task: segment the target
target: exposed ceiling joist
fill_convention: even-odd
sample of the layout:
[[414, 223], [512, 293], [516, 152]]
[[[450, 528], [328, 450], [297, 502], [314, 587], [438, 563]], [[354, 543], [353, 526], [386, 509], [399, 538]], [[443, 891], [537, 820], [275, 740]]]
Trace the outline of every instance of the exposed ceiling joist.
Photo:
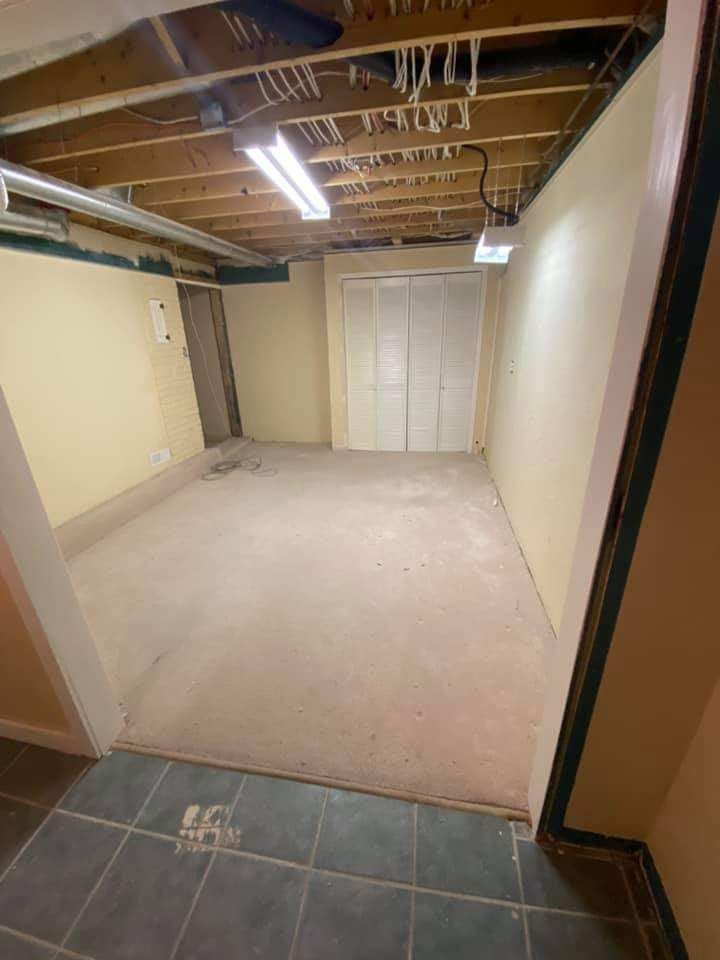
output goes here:
[[[101, 121], [91, 118], [64, 124], [60, 134], [56, 127], [10, 139], [7, 144], [8, 159], [27, 165], [41, 165], [104, 152], [129, 151], [136, 148], [223, 135], [223, 129], [204, 129], [200, 121], [197, 104], [189, 97], [180, 97], [155, 106], [152, 119], [143, 120], [136, 112], [116, 111], [107, 114]], [[333, 76], [317, 79], [322, 96], [317, 100], [269, 105], [254, 95], [241, 100], [237, 116], [250, 115], [250, 122], [267, 120], [280, 125], [352, 116], [408, 108], [408, 96], [383, 83], [372, 84], [368, 89], [349, 87], [347, 79]], [[586, 75], [580, 71], [562, 71], [556, 75], [498, 84], [484, 84], [474, 96], [468, 95], [464, 87], [438, 85], [430, 88], [420, 102], [421, 107], [448, 105], [463, 101], [474, 104], [486, 101], [524, 96], [534, 97], [548, 93], [583, 92], [590, 85]], [[127, 161], [132, 163], [132, 154], [127, 154]]]
[[135, 51], [141, 28], [135, 28], [113, 41], [94, 48], [90, 57], [80, 54], [34, 71], [35, 79], [31, 84], [13, 78], [0, 84], [0, 133], [8, 135], [66, 120], [207, 89], [215, 85], [265, 69], [324, 63], [352, 56], [359, 57], [405, 46], [438, 44], [469, 39], [515, 36], [630, 24], [635, 12], [632, 0], [543, 0], [515, 0], [482, 6], [460, 7], [394, 17], [378, 15], [371, 20], [359, 19], [349, 24], [336, 42], [317, 51], [283, 45], [267, 44], [243, 51], [211, 34], [207, 43], [198, 38], [203, 58], [213, 68], [183, 76], [172, 75], [171, 65], [148, 70], [147, 61], [137, 62]]
[[[250, 197], [238, 196], [224, 199], [173, 205], [170, 209], [173, 217], [184, 222], [204, 221], [220, 224], [228, 220], [235, 220], [240, 226], [243, 216], [297, 210], [281, 192]], [[431, 180], [425, 183], [375, 186], [370, 192], [347, 194], [339, 191], [335, 187], [335, 192], [325, 191], [332, 207], [422, 198], [477, 191], [479, 180], [477, 173], [459, 174], [455, 180]], [[527, 166], [502, 169], [493, 168], [489, 174], [488, 189], [491, 193], [496, 188], [512, 188], [528, 185]]]
[[[329, 227], [344, 221], [351, 221], [360, 218], [390, 218], [409, 215], [416, 212], [430, 213], [464, 209], [482, 208], [476, 183], [462, 190], [445, 190], [442, 200], [432, 197], [418, 195], [402, 200], [391, 201], [377, 207], [369, 206], [370, 197], [366, 200], [358, 196], [352, 205], [333, 205], [330, 219], [321, 223]], [[303, 221], [298, 211], [287, 210], [236, 217], [191, 221], [192, 225], [201, 230], [222, 236], [242, 230], [251, 230], [262, 227], [285, 226], [303, 228], [308, 222]], [[514, 207], [519, 194], [517, 185], [489, 190], [489, 197], [493, 203], [508, 203]]]
[[[256, 228], [237, 230], [222, 234], [223, 238], [231, 242], [246, 245], [246, 241], [259, 240], [271, 240], [283, 238], [321, 236], [341, 230], [376, 230], [388, 226], [389, 222], [394, 223], [395, 219], [385, 223], [372, 224], [361, 218], [349, 218], [344, 220], [312, 221], [299, 221], [291, 224], [260, 226]], [[441, 216], [430, 211], [414, 214], [407, 214], [408, 218], [407, 226], [413, 226], [429, 224], [449, 224], [451, 229], [459, 222], [470, 220], [476, 221], [484, 216], [481, 207], [467, 207], [457, 210], [449, 211]]]
[[[142, 206], [168, 208], [168, 215], [178, 215], [170, 208], [175, 204], [214, 201], [221, 202], [229, 198], [239, 198], [246, 194], [255, 195], [275, 195], [276, 189], [259, 171], [248, 173], [233, 173], [161, 182], [134, 188], [134, 202]], [[460, 173], [480, 170], [483, 166], [482, 158], [477, 152], [464, 151], [459, 158], [438, 158], [415, 162], [400, 162], [388, 165], [363, 167], [361, 172], [348, 171], [323, 175], [313, 172], [318, 185], [331, 188], [345, 184], [369, 184], [387, 180], [399, 180], [448, 173]], [[493, 143], [486, 147], [490, 160], [490, 169], [527, 165], [536, 166], [541, 160], [541, 140], [532, 139], [525, 141], [509, 141]]]
[[[343, 143], [311, 148], [304, 158], [310, 164], [359, 158], [379, 154], [457, 146], [468, 143], [490, 143], [500, 140], [521, 140], [552, 136], [560, 130], [577, 101], [577, 94], [565, 93], [534, 98], [522, 98], [509, 109], [507, 100], [482, 104], [466, 130], [449, 127], [437, 133], [430, 130], [392, 131], [371, 135], [360, 133]], [[117, 154], [101, 154], [86, 158], [69, 168], [80, 184], [91, 188], [166, 181], [236, 172], [249, 172], [255, 169], [242, 150], [234, 153], [231, 134], [200, 142], [172, 143], [133, 150], [132, 164]], [[68, 167], [61, 163], [42, 168], [54, 175], [67, 175]], [[593, 94], [588, 110], [592, 110], [603, 94]]]

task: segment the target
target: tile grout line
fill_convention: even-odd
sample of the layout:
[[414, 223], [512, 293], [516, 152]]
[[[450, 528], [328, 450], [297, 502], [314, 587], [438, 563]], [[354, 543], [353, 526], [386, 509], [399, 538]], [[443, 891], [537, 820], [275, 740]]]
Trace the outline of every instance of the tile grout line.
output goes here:
[[29, 748], [30, 744], [25, 743], [21, 748], [15, 757], [12, 758], [0, 771], [0, 777], [5, 775], [20, 758]]
[[196, 907], [206, 883], [207, 878], [221, 848], [220, 842], [224, 837], [234, 814], [247, 780], [247, 774], [245, 774], [230, 806], [227, 818], [212, 852], [205, 870], [192, 900], [186, 916], [181, 926], [169, 956], [168, 960], [174, 960], [179, 950]]
[[[130, 825], [125, 827], [125, 834], [91, 891], [73, 922], [70, 926], [60, 943], [60, 949], [63, 949], [69, 940], [86, 911], [91, 901], [115, 862], [126, 845], [132, 833], [132, 827], [136, 824], [165, 777], [171, 765], [171, 761], [168, 761], [141, 806], [137, 814]], [[56, 806], [56, 811], [59, 804], [62, 800]]]
[[418, 807], [415, 802], [412, 809], [413, 816], [412, 839], [412, 868], [411, 877], [412, 889], [410, 895], [410, 912], [409, 925], [408, 948], [408, 960], [412, 960], [414, 948], [414, 933], [416, 901], [416, 893], [415, 888], [416, 884], [417, 862], [417, 837]]
[[314, 865], [329, 796], [329, 788], [326, 787], [322, 806], [315, 837], [311, 853], [308, 864], [308, 869], [299, 906], [298, 914], [288, 957], [288, 960], [293, 960], [299, 939], [300, 931], [307, 897], [310, 883], [312, 877]]
[[533, 960], [532, 955], [532, 949], [529, 930], [528, 918], [522, 873], [519, 854], [517, 839], [513, 825], [511, 823], [510, 827], [512, 839], [514, 858], [516, 863], [516, 867], [521, 903], [522, 904], [521, 915], [523, 924], [526, 952], [528, 960]]
[[635, 922], [646, 956], [652, 960], [652, 954], [651, 947], [644, 928], [640, 918], [630, 884], [627, 872], [623, 863], [617, 863], [623, 878], [624, 885], [629, 899]]
[[[14, 797], [7, 794], [0, 794], [0, 796], [5, 796], [20, 802], [26, 803], [30, 806], [41, 809], [46, 810], [48, 814], [31, 834], [7, 867], [0, 874], [0, 884], [2, 884], [8, 875], [47, 822], [50, 815], [55, 811], [55, 805], [45, 805], [26, 801], [21, 798]], [[87, 768], [83, 768], [73, 779], [57, 802], [58, 803], [62, 802], [84, 774]], [[19, 759], [19, 756], [26, 751], [23, 750], [10, 765]]]
[[[240, 849], [206, 844], [201, 841], [189, 840], [173, 834], [165, 834], [98, 818], [76, 812], [57, 808], [54, 812], [63, 816], [85, 820], [103, 825], [119, 828], [139, 835], [152, 837], [169, 842], [180, 843], [191, 848], [212, 852], [216, 850], [227, 855], [276, 864], [305, 872], [310, 872], [310, 865]], [[467, 901], [518, 909], [523, 905], [518, 901], [490, 898], [475, 894], [416, 885], [416, 889], [420, 892]], [[358, 880], [371, 884], [412, 891], [412, 885], [406, 882], [389, 880], [364, 874], [358, 874], [313, 866], [312, 871], [324, 876]], [[531, 911], [599, 919], [619, 923], [631, 923], [633, 919], [550, 907], [526, 905], [526, 910]], [[24, 800], [23, 798], [5, 794], [9, 797], [39, 808], [50, 810], [54, 809], [38, 803]]]

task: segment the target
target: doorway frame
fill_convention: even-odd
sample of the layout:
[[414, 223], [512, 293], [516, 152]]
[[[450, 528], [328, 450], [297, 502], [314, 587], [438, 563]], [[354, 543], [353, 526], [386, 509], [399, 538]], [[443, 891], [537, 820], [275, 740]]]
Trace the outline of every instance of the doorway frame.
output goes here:
[[[472, 413], [465, 452], [469, 454], [473, 452], [473, 437], [477, 405], [477, 398], [483, 335], [485, 327], [486, 302], [489, 272], [487, 265], [438, 268], [422, 268], [344, 273], [337, 276], [342, 320], [343, 355], [344, 401], [346, 422], [349, 426], [349, 407], [347, 361], [347, 346], [344, 281], [355, 279], [379, 279], [388, 277], [443, 276], [454, 274], [481, 274], [482, 278], [478, 314], [478, 331], [474, 364], [472, 396], [473, 398]], [[408, 300], [408, 312], [411, 307]], [[404, 453], [413, 452], [405, 450]]]

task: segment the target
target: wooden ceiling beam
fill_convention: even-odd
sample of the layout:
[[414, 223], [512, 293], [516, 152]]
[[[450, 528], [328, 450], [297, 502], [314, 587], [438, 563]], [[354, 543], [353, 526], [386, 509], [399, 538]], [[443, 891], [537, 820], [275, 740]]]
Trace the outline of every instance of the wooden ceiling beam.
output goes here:
[[[553, 136], [558, 132], [577, 103], [577, 94], [566, 94], [484, 103], [473, 117], [468, 130], [448, 128], [436, 133], [429, 131], [400, 132], [388, 130], [381, 134], [359, 134], [343, 144], [316, 147], [305, 154], [304, 159], [311, 164], [447, 146]], [[256, 169], [243, 152], [233, 152], [231, 134], [209, 139], [133, 149], [131, 162], [121, 154], [101, 154], [87, 157], [77, 164], [77, 181], [86, 188], [153, 183], [237, 172], [249, 172]], [[600, 92], [591, 97], [583, 113], [586, 117], [603, 96]], [[65, 161], [46, 167], [48, 173], [60, 175], [59, 170], [68, 170]], [[301, 155], [303, 146], [296, 140]], [[582, 126], [582, 118], [578, 118], [578, 126]]]
[[[359, 196], [354, 204], [333, 206], [330, 219], [321, 223], [334, 224], [361, 217], [395, 217], [423, 211], [463, 209], [481, 205], [476, 182], [462, 189], [445, 190], [448, 199], [440, 200], [436, 198], [419, 195], [404, 200], [386, 201], [384, 206], [370, 207]], [[224, 236], [227, 232], [270, 226], [303, 226], [308, 222], [303, 220], [297, 209], [263, 213], [227, 218], [192, 221], [193, 226], [206, 232]], [[490, 202], [502, 204], [509, 201], [513, 207], [518, 192], [516, 184], [487, 191]]]
[[[300, 221], [290, 224], [263, 226], [223, 233], [222, 238], [234, 242], [242, 242], [261, 239], [314, 236], [338, 232], [340, 223], [342, 230], [372, 230], [388, 228], [388, 223], [371, 224], [361, 218], [351, 218], [341, 221]], [[416, 214], [418, 218], [405, 224], [411, 227], [421, 224], [450, 224], [451, 227], [457, 223], [468, 219], [475, 220], [479, 219], [478, 208], [465, 208], [449, 211], [440, 218], [434, 213], [429, 211]], [[408, 218], [415, 216], [409, 213]]]
[[[208, 40], [198, 38], [204, 57], [214, 67], [185, 76], [168, 76], [167, 64], [148, 68], [148, 61], [136, 55], [137, 38], [146, 23], [86, 52], [34, 70], [32, 84], [24, 76], [11, 78], [0, 84], [0, 133], [19, 125], [47, 125], [49, 114], [60, 120], [116, 109], [119, 101], [129, 106], [207, 89], [223, 82], [258, 72], [258, 68], [276, 68], [320, 63], [392, 50], [401, 46], [439, 44], [455, 40], [525, 35], [593, 27], [623, 26], [633, 21], [636, 4], [631, 0], [544, 0], [541, 7], [536, 0], [516, 0], [471, 7], [460, 7], [392, 17], [381, 13], [369, 21], [361, 17], [349, 24], [335, 43], [318, 51], [284, 44], [268, 44], [241, 51], [231, 37], [224, 37], [213, 25]], [[118, 62], [124, 44], [123, 63]]]
[[[239, 226], [244, 216], [297, 210], [295, 206], [281, 192], [249, 197], [240, 196], [221, 200], [173, 205], [169, 208], [173, 218], [201, 228], [199, 222], [220, 224], [229, 220], [236, 220]], [[336, 188], [326, 189], [325, 194], [332, 207], [354, 205], [361, 203], [394, 201], [477, 191], [479, 180], [477, 173], [459, 174], [455, 181], [442, 181], [433, 180], [420, 184], [401, 184], [375, 187], [370, 193], [348, 194], [341, 192]], [[515, 187], [519, 184], [527, 185], [529, 166], [500, 169], [496, 168], [489, 173], [488, 189]]]
[[247, 242], [246, 247], [254, 251], [270, 255], [283, 251], [291, 253], [302, 249], [321, 246], [340, 241], [356, 241], [366, 239], [381, 239], [385, 237], [416, 237], [436, 235], [440, 236], [458, 233], [468, 233], [479, 235], [485, 226], [485, 219], [479, 218], [450, 223], [433, 221], [418, 223], [411, 225], [387, 224], [376, 227], [362, 229], [342, 230], [322, 235], [299, 236], [283, 240], [261, 239]]
[[[136, 186], [133, 195], [134, 202], [141, 206], [157, 209], [169, 216], [175, 217], [174, 205], [205, 203], [211, 201], [221, 203], [229, 198], [241, 199], [263, 195], [272, 196], [277, 195], [276, 188], [259, 171], [248, 173], [234, 173], [154, 183], [146, 186]], [[398, 180], [428, 176], [444, 173], [464, 173], [483, 169], [483, 160], [477, 152], [464, 150], [459, 158], [426, 160], [416, 163], [402, 162], [364, 168], [361, 172], [323, 173], [324, 168], [314, 171], [314, 177], [319, 186], [329, 188], [349, 184], [376, 183], [391, 179]], [[541, 160], [542, 139], [537, 138], [526, 141], [507, 141], [486, 146], [490, 161], [490, 170], [521, 165], [536, 166]], [[213, 208], [208, 215], [218, 212]]]
[[[226, 132], [222, 129], [203, 129], [199, 119], [197, 104], [192, 97], [184, 96], [161, 102], [145, 112], [157, 122], [121, 110], [111, 111], [100, 120], [94, 117], [63, 124], [9, 139], [6, 145], [7, 157], [14, 162], [32, 166], [42, 165], [105, 152], [126, 151], [145, 146], [218, 136]], [[236, 118], [250, 113], [259, 120], [285, 125], [331, 117], [339, 118], [409, 107], [407, 95], [381, 82], [374, 83], [366, 90], [361, 87], [350, 88], [346, 79], [334, 76], [318, 78], [322, 99], [297, 103], [282, 103], [268, 108], [255, 92], [244, 97], [235, 113]], [[472, 104], [498, 99], [568, 92], [584, 92], [589, 85], [586, 72], [578, 71], [559, 71], [544, 78], [525, 79], [506, 83], [484, 83], [475, 96], [468, 96], [464, 87], [436, 85], [425, 92], [420, 106], [450, 105], [462, 100]], [[128, 153], [127, 158], [130, 163], [133, 156]]]

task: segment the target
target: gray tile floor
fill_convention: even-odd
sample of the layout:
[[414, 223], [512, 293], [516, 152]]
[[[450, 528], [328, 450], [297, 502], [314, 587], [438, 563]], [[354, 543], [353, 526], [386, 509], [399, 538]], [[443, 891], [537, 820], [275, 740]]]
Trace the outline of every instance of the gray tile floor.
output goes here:
[[82, 760], [0, 739], [0, 957], [4, 960], [48, 960], [71, 957], [98, 960], [434, 960], [549, 960], [579, 956], [586, 960], [666, 960], [665, 948], [643, 877], [633, 861], [602, 854], [542, 848], [529, 839], [523, 825], [485, 815], [457, 811], [117, 751], [89, 768]]

